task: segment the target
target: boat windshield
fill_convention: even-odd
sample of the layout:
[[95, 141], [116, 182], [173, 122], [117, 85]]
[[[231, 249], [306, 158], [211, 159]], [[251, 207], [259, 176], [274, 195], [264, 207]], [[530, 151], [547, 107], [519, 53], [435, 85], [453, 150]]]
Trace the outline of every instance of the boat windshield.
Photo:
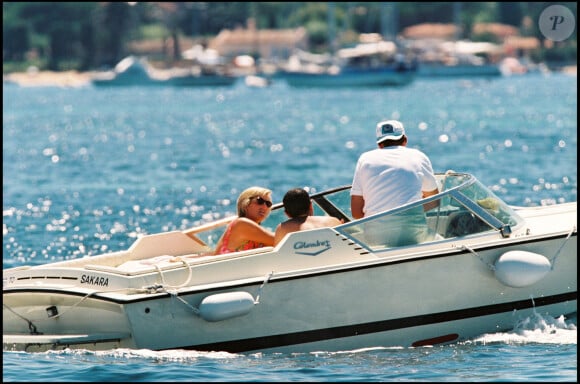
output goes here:
[[505, 237], [509, 236], [512, 229], [523, 221], [516, 212], [471, 175], [459, 173], [436, 174], [441, 192], [429, 198], [358, 220], [353, 221], [350, 211], [350, 186], [338, 188], [330, 192], [325, 192], [311, 196], [315, 206], [315, 214], [328, 214], [343, 219], [345, 224], [335, 227], [339, 232], [370, 248], [384, 248], [404, 246], [443, 240], [460, 236], [467, 236], [485, 232], [498, 233]]

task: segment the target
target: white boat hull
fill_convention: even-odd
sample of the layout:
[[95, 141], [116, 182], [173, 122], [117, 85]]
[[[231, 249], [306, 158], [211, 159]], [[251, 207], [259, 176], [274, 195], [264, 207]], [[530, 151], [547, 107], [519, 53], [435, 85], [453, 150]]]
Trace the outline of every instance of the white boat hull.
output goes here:
[[[512, 227], [461, 235], [437, 236], [435, 240], [404, 247], [371, 247], [358, 241], [362, 226], [373, 221], [373, 217], [339, 226], [291, 233], [277, 246], [217, 256], [195, 257], [205, 246], [185, 232], [172, 232], [142, 237], [127, 251], [33, 267], [22, 267], [5, 270], [3, 274], [3, 350], [44, 350], [70, 347], [92, 349], [129, 348], [158, 350], [183, 349], [240, 352], [296, 352], [349, 350], [377, 346], [421, 346], [461, 341], [486, 333], [510, 330], [520, 321], [536, 314], [556, 317], [575, 313], [577, 309], [577, 211], [575, 202], [553, 206], [517, 209], [518, 220]], [[438, 233], [447, 234], [438, 225], [450, 216], [436, 216]], [[493, 222], [492, 218], [474, 208], [486, 221]]]
[[[498, 281], [485, 263], [468, 251], [451, 251], [447, 256], [434, 256], [427, 254], [406, 260], [389, 261], [383, 260], [346, 265], [342, 268], [322, 268], [306, 276], [290, 272], [272, 276], [263, 287], [259, 301], [247, 314], [216, 322], [207, 321], [195, 314], [189, 306], [168, 293], [124, 295], [100, 293], [90, 297], [50, 292], [30, 294], [31, 290], [4, 295], [4, 303], [18, 312], [25, 309], [28, 316], [44, 320], [36, 326], [43, 334], [78, 333], [89, 328], [92, 334], [105, 334], [114, 330], [130, 336], [118, 340], [117, 347], [159, 350], [166, 349], [225, 350], [236, 352], [257, 350], [292, 351], [336, 350], [358, 348], [362, 346], [405, 346], [420, 345], [426, 340], [458, 341], [486, 332], [512, 329], [517, 321], [533, 314], [568, 314], [576, 311], [576, 286], [561, 286], [576, 279], [576, 259], [569, 256], [557, 259], [556, 271], [531, 287], [511, 288]], [[258, 296], [264, 275], [217, 290], [207, 287], [179, 293], [179, 297], [193, 307], [199, 305], [203, 298], [222, 292], [248, 292], [254, 297]], [[29, 333], [28, 324], [4, 310], [4, 331]], [[555, 240], [513, 246], [517, 249], [532, 249], [537, 252], [552, 249], [564, 241], [561, 237]], [[112, 347], [109, 339], [101, 346], [93, 342], [78, 344], [64, 338], [61, 347]], [[491, 262], [505, 250], [491, 247], [488, 251], [478, 252], [483, 259]], [[47, 308], [55, 306], [65, 315], [53, 321], [47, 317]], [[113, 276], [108, 273], [90, 271], [91, 276], [112, 282]], [[29, 349], [35, 349], [35, 345], [30, 338], [21, 340]], [[212, 272], [200, 265], [196, 276]], [[184, 269], [175, 273], [176, 280], [187, 276]], [[568, 243], [567, 248], [575, 248], [577, 240], [574, 236]], [[459, 273], [449, 277], [450, 266]], [[87, 276], [87, 271], [79, 270], [77, 276]], [[280, 256], [271, 252], [270, 258]]]

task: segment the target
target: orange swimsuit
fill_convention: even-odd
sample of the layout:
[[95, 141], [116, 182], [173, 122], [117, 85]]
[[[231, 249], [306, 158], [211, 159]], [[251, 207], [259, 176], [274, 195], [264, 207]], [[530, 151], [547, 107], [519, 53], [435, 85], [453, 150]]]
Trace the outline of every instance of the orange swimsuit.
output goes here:
[[234, 250], [230, 250], [228, 247], [229, 240], [232, 228], [237, 219], [229, 223], [224, 234], [222, 243], [220, 249], [218, 250], [218, 254], [222, 254], [252, 249], [263, 247], [265, 245], [262, 243], [256, 242], [252, 240], [248, 240]]

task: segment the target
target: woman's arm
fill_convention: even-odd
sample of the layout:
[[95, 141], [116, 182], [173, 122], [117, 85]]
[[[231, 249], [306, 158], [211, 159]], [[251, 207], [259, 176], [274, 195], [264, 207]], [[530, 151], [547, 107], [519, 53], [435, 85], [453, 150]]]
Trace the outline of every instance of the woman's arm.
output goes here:
[[246, 218], [240, 218], [235, 224], [230, 235], [230, 248], [237, 248], [243, 243], [249, 240], [269, 246], [274, 246], [274, 233], [251, 220]]

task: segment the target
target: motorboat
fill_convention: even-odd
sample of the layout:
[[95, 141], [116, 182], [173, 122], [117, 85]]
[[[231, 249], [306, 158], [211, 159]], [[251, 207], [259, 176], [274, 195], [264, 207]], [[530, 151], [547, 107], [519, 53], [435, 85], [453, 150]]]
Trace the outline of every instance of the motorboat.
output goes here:
[[286, 67], [278, 71], [277, 76], [284, 79], [290, 86], [299, 87], [367, 87], [404, 86], [410, 84], [415, 78], [417, 71], [415, 63], [408, 61], [405, 56], [397, 52], [397, 46], [392, 42], [380, 41], [371, 43], [363, 43], [351, 48], [343, 48], [337, 51], [335, 56], [300, 53], [292, 57]]
[[93, 85], [98, 86], [175, 86], [179, 87], [202, 86], [231, 86], [238, 80], [237, 76], [224, 73], [223, 68], [216, 66], [196, 66], [189, 68], [174, 68], [166, 70], [157, 69], [150, 65], [146, 59], [133, 56], [128, 56], [119, 62], [112, 71], [101, 72], [94, 74], [91, 80]]
[[172, 76], [171, 81], [173, 86], [194, 86], [198, 87], [215, 86], [232, 86], [238, 81], [239, 77], [231, 73], [225, 65], [200, 65], [198, 66], [194, 66], [188, 69], [183, 69]]
[[128, 56], [117, 63], [113, 70], [94, 73], [91, 79], [92, 84], [96, 86], [152, 86], [163, 85], [161, 86], [171, 85], [171, 76], [163, 72], [154, 70], [145, 58], [141, 58], [134, 56]]
[[[450, 171], [437, 174], [439, 194], [358, 220], [350, 216], [350, 185], [310, 193], [315, 215], [331, 215], [343, 220], [339, 226], [288, 233], [278, 245], [214, 256], [209, 253], [232, 216], [185, 229], [141, 236], [126, 250], [39, 265], [20, 266], [3, 270], [3, 350], [41, 351], [68, 348], [99, 350], [119, 348], [159, 350], [177, 349], [207, 351], [226, 351], [234, 353], [340, 351], [371, 347], [419, 347], [460, 342], [490, 332], [510, 331], [517, 323], [536, 315], [573, 317], [577, 310], [577, 202], [531, 207], [510, 206], [471, 174]], [[285, 218], [282, 203], [276, 203], [264, 225], [272, 229]]]
[[189, 86], [203, 87], [212, 86], [232, 86], [238, 81], [238, 77], [233, 75], [229, 75], [214, 73], [203, 73], [205, 74], [187, 73], [189, 74], [179, 75], [173, 76], [171, 80], [171, 85], [176, 86], [188, 87]]
[[247, 87], [254, 88], [264, 88], [269, 87], [272, 83], [272, 79], [266, 76], [254, 75], [246, 75], [244, 79], [244, 82]]
[[475, 77], [485, 77], [490, 78], [502, 76], [501, 68], [497, 58], [501, 53], [501, 47], [495, 44], [487, 42], [455, 41], [436, 42], [431, 39], [408, 43], [409, 49], [417, 51], [417, 57], [418, 63], [417, 76], [423, 78]]

